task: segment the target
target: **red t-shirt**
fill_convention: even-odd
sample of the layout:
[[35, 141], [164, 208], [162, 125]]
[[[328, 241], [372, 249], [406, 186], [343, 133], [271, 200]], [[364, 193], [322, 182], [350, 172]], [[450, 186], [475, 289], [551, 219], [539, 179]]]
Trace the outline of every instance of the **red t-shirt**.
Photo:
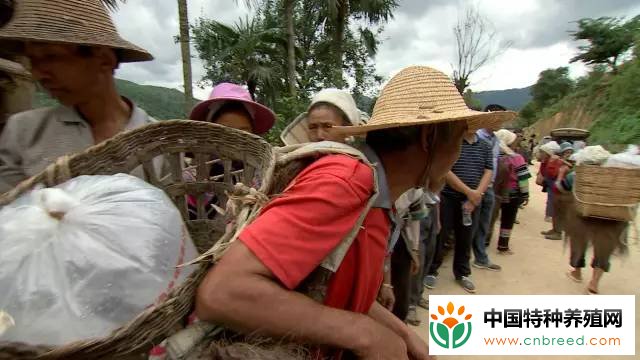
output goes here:
[[[352, 229], [373, 192], [373, 172], [368, 166], [353, 158], [342, 155], [328, 155], [317, 160], [302, 171], [283, 194], [275, 198], [264, 208], [259, 217], [242, 232], [239, 238], [281, 282], [287, 288], [293, 290], [314, 271]], [[367, 313], [375, 300], [382, 281], [384, 260], [390, 228], [390, 221], [384, 209], [374, 208], [369, 211], [363, 225], [339, 268], [329, 281], [325, 305], [360, 313]]]

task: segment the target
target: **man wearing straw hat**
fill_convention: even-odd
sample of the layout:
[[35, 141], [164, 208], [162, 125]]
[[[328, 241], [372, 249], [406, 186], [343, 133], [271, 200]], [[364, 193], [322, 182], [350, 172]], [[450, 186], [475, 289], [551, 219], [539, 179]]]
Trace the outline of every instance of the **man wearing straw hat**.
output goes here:
[[38, 173], [60, 156], [78, 152], [112, 137], [121, 131], [146, 125], [153, 120], [142, 110], [117, 93], [113, 74], [121, 63], [153, 60], [152, 56], [146, 51], [124, 40], [119, 36], [105, 7], [100, 0], [22, 0], [16, 3], [16, 11], [11, 21], [0, 30], [0, 45], [24, 54], [30, 61], [32, 77], [62, 105], [24, 112], [10, 117], [0, 140], [0, 193], [10, 190], [21, 181]]
[[[401, 360], [406, 359], [428, 359], [427, 346], [416, 334], [375, 300], [382, 281], [382, 264], [385, 256], [391, 224], [387, 211], [399, 196], [414, 187], [442, 187], [446, 176], [459, 154], [462, 136], [468, 128], [479, 129], [490, 123], [507, 121], [516, 117], [510, 112], [483, 113], [469, 110], [446, 74], [427, 67], [415, 66], [404, 69], [385, 86], [367, 125], [346, 127], [334, 127], [330, 130], [346, 136], [366, 134], [366, 143], [363, 152], [376, 171], [364, 163], [346, 155], [328, 155], [321, 157], [304, 169], [281, 195], [271, 200], [254, 222], [247, 226], [221, 259], [211, 269], [201, 284], [196, 299], [196, 312], [200, 319], [225, 325], [240, 332], [298, 341], [321, 346], [320, 355], [334, 359], [351, 358]], [[361, 215], [365, 215], [365, 221], [338, 268], [329, 276], [324, 302], [317, 302], [295, 291], [345, 237]], [[378, 197], [372, 209], [362, 214], [378, 183]]]

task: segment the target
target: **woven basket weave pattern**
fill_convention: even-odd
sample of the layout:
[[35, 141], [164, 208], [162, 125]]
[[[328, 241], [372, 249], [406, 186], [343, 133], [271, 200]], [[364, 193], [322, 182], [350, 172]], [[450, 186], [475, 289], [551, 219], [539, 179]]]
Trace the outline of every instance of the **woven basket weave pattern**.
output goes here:
[[576, 167], [575, 189], [576, 205], [579, 212], [584, 216], [598, 217], [626, 221], [634, 220], [634, 208], [640, 201], [640, 169], [630, 169], [594, 166], [582, 165]]
[[[19, 185], [15, 190], [0, 196], [0, 206], [11, 202], [37, 185], [54, 186], [74, 177], [85, 175], [109, 175], [129, 172], [141, 164], [149, 175], [153, 172], [152, 159], [162, 155], [171, 165], [171, 180], [163, 182], [154, 175], [147, 179], [150, 183], [167, 190], [187, 221], [191, 236], [199, 250], [206, 250], [214, 246], [215, 242], [224, 231], [220, 216], [213, 220], [206, 218], [188, 221], [185, 194], [197, 196], [199, 208], [203, 206], [204, 194], [214, 188], [219, 198], [223, 198], [222, 191], [231, 188], [233, 180], [230, 166], [225, 166], [225, 175], [219, 180], [211, 180], [207, 162], [213, 154], [227, 164], [233, 161], [241, 161], [249, 178], [254, 179], [253, 173], [263, 180], [258, 191], [264, 192], [269, 188], [277, 187], [272, 182], [276, 159], [276, 154], [267, 142], [256, 136], [214, 124], [182, 120], [172, 120], [158, 123], [124, 133], [74, 156], [63, 158], [40, 174]], [[171, 333], [193, 309], [193, 301], [197, 287], [206, 273], [210, 263], [204, 262], [184, 283], [170, 292], [166, 301], [145, 311], [129, 323], [105, 338], [82, 341], [53, 349], [36, 344], [0, 344], [0, 359], [33, 359], [34, 352], [42, 359], [112, 359], [138, 352], [144, 352], [152, 344], [157, 344]], [[184, 180], [181, 156], [185, 151], [196, 155], [197, 186]], [[199, 209], [198, 215], [206, 215]], [[225, 204], [219, 204], [223, 209]]]

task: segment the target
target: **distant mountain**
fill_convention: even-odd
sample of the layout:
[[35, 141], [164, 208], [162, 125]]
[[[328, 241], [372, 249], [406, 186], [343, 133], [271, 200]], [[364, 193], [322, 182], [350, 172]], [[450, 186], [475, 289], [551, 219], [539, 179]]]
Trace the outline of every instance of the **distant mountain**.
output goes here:
[[[142, 85], [122, 79], [116, 79], [116, 85], [121, 95], [130, 99], [137, 105], [158, 120], [173, 119], [181, 119], [185, 117], [183, 113], [184, 109], [184, 94], [178, 90], [163, 87]], [[56, 104], [55, 100], [50, 98], [46, 93], [39, 91], [35, 94], [34, 107], [50, 106]], [[194, 104], [198, 101], [194, 99]]]
[[489, 104], [498, 104], [503, 106], [510, 110], [519, 111], [531, 100], [531, 96], [530, 92], [532, 87], [525, 88], [516, 89], [496, 90], [473, 93], [475, 98], [482, 103], [483, 107]]

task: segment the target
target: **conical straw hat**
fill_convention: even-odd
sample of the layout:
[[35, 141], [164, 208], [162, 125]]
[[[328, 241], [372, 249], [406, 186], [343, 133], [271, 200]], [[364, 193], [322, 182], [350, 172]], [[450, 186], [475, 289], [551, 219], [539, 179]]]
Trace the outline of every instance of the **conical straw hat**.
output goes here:
[[487, 112], [480, 112], [469, 109], [449, 77], [440, 71], [424, 66], [413, 66], [404, 69], [390, 80], [383, 90], [375, 106], [372, 117], [366, 125], [358, 126], [336, 127], [332, 128], [341, 133], [354, 135], [382, 129], [408, 126], [423, 125], [445, 122], [467, 120], [470, 129], [478, 129], [512, 120], [516, 117], [516, 113], [511, 111]]
[[118, 33], [102, 1], [98, 0], [21, 0], [16, 2], [15, 13], [10, 23], [0, 29], [0, 42], [23, 42], [27, 41], [94, 46], [105, 46], [117, 50], [120, 62], [135, 62], [152, 60], [153, 56], [143, 49], [121, 38]]

